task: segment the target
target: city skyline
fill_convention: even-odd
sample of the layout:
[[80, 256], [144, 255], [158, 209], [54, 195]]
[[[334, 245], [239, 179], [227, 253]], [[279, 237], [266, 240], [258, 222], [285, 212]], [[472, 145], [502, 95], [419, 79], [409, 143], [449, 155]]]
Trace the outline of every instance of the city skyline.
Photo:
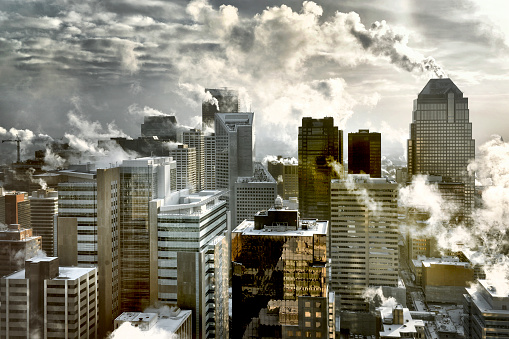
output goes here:
[[[316, 118], [332, 115], [346, 134], [365, 127], [382, 134], [382, 144], [386, 154], [405, 155], [404, 143], [408, 136], [409, 106], [421, 84], [433, 76], [433, 72], [421, 71], [425, 66], [434, 67], [431, 56], [471, 99], [473, 137], [481, 146], [493, 134], [503, 135], [507, 126], [495, 118], [504, 113], [506, 78], [507, 42], [504, 34], [509, 30], [501, 14], [506, 5], [500, 1], [465, 1], [457, 3], [399, 1], [397, 6], [381, 0], [364, 4], [347, 0], [338, 4], [325, 1], [310, 2], [290, 1], [275, 7], [268, 2], [245, 3], [238, 1], [221, 2], [215, 1], [176, 1], [138, 5], [127, 1], [112, 5], [92, 1], [84, 5], [49, 2], [44, 6], [30, 5], [21, 7], [16, 0], [0, 5], [5, 18], [0, 25], [4, 25], [3, 87], [4, 95], [0, 102], [0, 137], [11, 138], [10, 128], [33, 131], [43, 145], [47, 135], [77, 144], [82, 139], [129, 135], [136, 138], [140, 131], [129, 122], [142, 122], [144, 114], [174, 114], [183, 125], [198, 127], [204, 88], [225, 87], [238, 89], [245, 109], [257, 113], [256, 130], [258, 154], [296, 154], [295, 133], [302, 117], [311, 115]], [[0, 147], [2, 158], [13, 159], [12, 144]], [[16, 133], [29, 140], [29, 131]]]

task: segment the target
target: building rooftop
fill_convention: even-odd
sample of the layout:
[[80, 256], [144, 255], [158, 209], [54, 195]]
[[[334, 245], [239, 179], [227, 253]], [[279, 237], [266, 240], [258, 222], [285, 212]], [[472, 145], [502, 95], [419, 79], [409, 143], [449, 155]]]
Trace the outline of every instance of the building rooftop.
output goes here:
[[151, 165], [161, 165], [168, 164], [173, 160], [172, 157], [141, 157], [143, 158], [139, 158], [130, 160], [123, 160], [121, 167], [145, 167]]
[[[90, 268], [82, 267], [59, 267], [59, 275], [55, 278], [49, 280], [73, 280], [77, 279], [95, 269], [91, 267]], [[25, 279], [25, 268], [23, 270], [16, 272], [4, 277], [4, 279]], [[33, 262], [50, 261], [54, 259], [54, 257], [38, 257], [27, 260]]]
[[219, 190], [204, 190], [193, 194], [192, 195], [188, 189], [172, 192], [165, 202], [165, 205], [161, 206], [158, 213], [164, 215], [182, 214], [187, 215], [193, 214], [198, 215], [206, 211], [210, 207], [215, 206], [215, 201], [219, 199], [223, 192]]
[[268, 171], [261, 163], [255, 162], [254, 165], [254, 172], [253, 176], [249, 177], [238, 177], [236, 182], [239, 183], [275, 183], [276, 181]]
[[[404, 308], [400, 305], [398, 305], [394, 308], [392, 307], [382, 307], [376, 308], [380, 313], [382, 319], [382, 323], [383, 329], [380, 330], [380, 337], [392, 338], [411, 337], [403, 334], [417, 333], [417, 327], [424, 329], [424, 321], [420, 320], [412, 319], [410, 312], [408, 308]], [[402, 324], [395, 324], [394, 314], [393, 313], [395, 308], [400, 310], [402, 310], [403, 318]]]
[[285, 236], [312, 236], [315, 234], [327, 235], [328, 221], [321, 221], [314, 219], [300, 219], [299, 226], [296, 230], [288, 229], [284, 226], [267, 226], [260, 230], [255, 230], [255, 221], [251, 220], [245, 220], [232, 231], [236, 233], [242, 233], [242, 235], [257, 235], [264, 236], [262, 235]]
[[443, 95], [451, 91], [457, 94], [462, 96], [463, 94], [459, 89], [452, 81], [450, 78], [442, 78], [440, 79], [430, 79], [426, 85], [423, 89], [419, 94], [419, 98], [422, 95]]

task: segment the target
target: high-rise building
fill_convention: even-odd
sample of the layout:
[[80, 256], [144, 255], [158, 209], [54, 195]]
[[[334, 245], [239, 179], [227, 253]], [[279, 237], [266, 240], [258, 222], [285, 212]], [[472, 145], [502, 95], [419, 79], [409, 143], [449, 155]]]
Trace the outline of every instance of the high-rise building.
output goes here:
[[331, 179], [338, 176], [334, 168], [341, 167], [343, 163], [342, 138], [342, 131], [335, 125], [332, 117], [328, 117], [321, 119], [315, 119], [305, 116], [302, 120], [302, 125], [299, 129], [298, 140], [298, 160], [299, 182], [299, 210], [304, 218], [310, 217], [322, 220], [330, 220], [330, 185]]
[[227, 229], [226, 202], [220, 199], [222, 191], [203, 191], [191, 195], [188, 190], [173, 192], [158, 209], [157, 217], [158, 225], [158, 243], [159, 301], [164, 304], [177, 304], [180, 308], [193, 310], [193, 332], [196, 338], [228, 338], [228, 292], [229, 270], [229, 243], [225, 233]]
[[509, 319], [508, 309], [509, 303], [509, 297], [504, 289], [498, 289], [490, 281], [484, 280], [479, 280], [478, 285], [466, 289], [465, 299], [463, 307], [464, 317], [463, 321], [465, 338], [477, 339], [494, 338], [505, 338], [509, 337], [509, 329], [506, 325]]
[[5, 339], [14, 338], [82, 338], [92, 339], [99, 338], [98, 315], [97, 307], [99, 298], [97, 281], [98, 275], [97, 268], [59, 267], [58, 257], [44, 257], [35, 259], [27, 260], [24, 270], [17, 272], [5, 277], [0, 280], [0, 337]]
[[209, 92], [213, 98], [202, 103], [202, 117], [203, 131], [208, 127], [214, 129], [215, 117], [215, 113], [236, 113], [240, 111], [240, 108], [238, 95], [238, 91], [225, 88], [223, 89], [205, 89], [205, 92]]
[[119, 245], [120, 231], [119, 227], [120, 209], [120, 171], [118, 167], [107, 169], [92, 170], [87, 166], [77, 166], [75, 170], [69, 170], [59, 172], [67, 177], [67, 181], [58, 184], [59, 206], [57, 224], [58, 246], [57, 253], [61, 262], [66, 266], [97, 267], [98, 275], [98, 290], [101, 297], [97, 306], [99, 317], [98, 323], [99, 327], [98, 332], [101, 337], [113, 328], [113, 321], [121, 313], [120, 302], [120, 276]]
[[162, 157], [150, 158], [146, 157], [133, 160], [124, 160], [120, 168], [120, 230], [119, 234], [120, 254], [120, 277], [121, 285], [120, 302], [122, 311], [140, 311], [155, 303], [158, 297], [158, 238], [157, 219], [151, 217], [152, 200], [163, 199], [170, 195], [174, 178], [176, 163], [169, 157]]
[[211, 190], [216, 190], [216, 151], [215, 134], [213, 133], [210, 135], [205, 135], [204, 138], [204, 189]]
[[371, 132], [366, 129], [361, 129], [356, 133], [348, 133], [348, 174], [370, 174], [370, 177], [375, 178], [381, 178], [381, 133]]
[[184, 144], [179, 144], [176, 148], [172, 148], [169, 150], [169, 154], [176, 162], [176, 168], [177, 172], [176, 177], [177, 187], [176, 185], [177, 190], [190, 189], [192, 193], [197, 191], [197, 178], [196, 155], [196, 149], [188, 147], [188, 145]]
[[5, 229], [0, 230], [0, 277], [13, 273], [20, 270], [24, 269], [25, 265], [25, 261], [39, 254], [41, 247], [41, 236], [33, 236], [32, 229], [23, 228], [18, 224], [11, 224]]
[[277, 184], [268, 171], [261, 163], [254, 163], [254, 174], [249, 177], [238, 177], [234, 185], [234, 189], [232, 199], [230, 203], [230, 209], [232, 216], [232, 228], [234, 228], [246, 219], [252, 219], [256, 212], [269, 209], [273, 205], [277, 195]]
[[253, 123], [254, 113], [217, 113], [215, 122], [216, 160], [216, 185], [217, 189], [224, 189], [233, 190], [233, 186], [238, 177], [249, 177], [253, 175], [253, 161], [254, 157], [253, 134]]
[[244, 220], [232, 233], [232, 254], [233, 276], [232, 280], [233, 338], [328, 338], [329, 317], [326, 262], [327, 254], [326, 239], [327, 235], [328, 221], [318, 221], [314, 219], [300, 219], [298, 211], [285, 209], [282, 205], [282, 199], [278, 198], [274, 208], [255, 214], [254, 221]]
[[24, 192], [6, 192], [2, 190], [0, 197], [0, 223], [7, 224], [19, 224], [25, 228], [31, 228], [30, 211], [30, 203], [28, 199], [28, 194]]
[[205, 186], [205, 137], [202, 131], [194, 129], [190, 129], [192, 130], [183, 133], [183, 144], [187, 144], [189, 148], [195, 148], [196, 152], [196, 191], [200, 191], [206, 189]]
[[58, 192], [52, 189], [42, 189], [32, 192], [32, 196], [28, 198], [30, 202], [31, 220], [33, 232], [36, 236], [42, 236], [42, 249], [46, 254], [48, 256], [54, 256], [54, 250], [56, 241], [55, 218], [58, 212]]
[[278, 195], [282, 197], [285, 201], [293, 197], [298, 197], [298, 165], [296, 159], [292, 158], [284, 158], [279, 155], [277, 160], [269, 161], [267, 165], [269, 172], [276, 181], [278, 189]]
[[410, 138], [408, 142], [408, 173], [409, 177], [419, 174], [425, 174], [442, 176], [444, 181], [460, 183], [464, 183], [464, 214], [468, 216], [473, 208], [474, 200], [474, 177], [468, 173], [467, 167], [469, 163], [475, 156], [475, 141], [472, 137], [472, 125], [469, 121], [468, 99], [449, 78], [430, 79], [414, 102], [412, 121], [410, 128]]
[[362, 295], [365, 289], [370, 286], [383, 286], [398, 287], [399, 255], [398, 243], [399, 239], [397, 206], [398, 194], [398, 185], [381, 178], [372, 178], [367, 174], [348, 175], [344, 180], [334, 179], [331, 184], [331, 289], [341, 296], [341, 311], [359, 311], [364, 312], [369, 310], [368, 305]]
[[156, 116], [144, 116], [144, 122], [141, 126], [141, 133], [142, 137], [156, 137], [160, 140], [164, 140], [176, 142], [177, 140], [177, 122], [175, 116], [163, 115]]

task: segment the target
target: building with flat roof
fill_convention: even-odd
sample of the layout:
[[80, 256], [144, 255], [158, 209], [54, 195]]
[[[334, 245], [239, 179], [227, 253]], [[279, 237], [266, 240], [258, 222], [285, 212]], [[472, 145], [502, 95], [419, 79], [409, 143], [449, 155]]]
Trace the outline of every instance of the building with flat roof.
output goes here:
[[333, 117], [328, 117], [321, 119], [315, 119], [308, 117], [304, 117], [298, 134], [298, 156], [299, 198], [299, 210], [303, 218], [316, 218], [320, 220], [330, 220], [330, 183], [332, 178], [339, 177], [333, 166], [341, 167], [343, 164], [343, 152], [342, 131], [335, 127]]
[[200, 191], [206, 189], [205, 186], [205, 136], [201, 130], [191, 129], [188, 131], [183, 132], [182, 140], [183, 144], [187, 144], [189, 148], [195, 148], [196, 164], [196, 191]]
[[269, 161], [267, 165], [268, 170], [277, 183], [277, 194], [283, 198], [284, 200], [288, 200], [292, 197], [298, 197], [298, 164], [295, 158], [284, 158], [279, 155], [277, 160]]
[[141, 126], [141, 137], [156, 137], [160, 140], [170, 141], [177, 142], [177, 121], [175, 116], [165, 115], [159, 115], [155, 116], [144, 116], [144, 122]]
[[97, 268], [59, 267], [58, 257], [43, 257], [26, 261], [25, 269], [0, 279], [0, 337], [7, 339], [12, 338], [98, 338], [98, 299]]
[[282, 205], [282, 198], [277, 198], [275, 207], [258, 213], [254, 216], [254, 220], [244, 220], [232, 233], [232, 254], [233, 276], [232, 282], [233, 334], [234, 338], [282, 338], [327, 337], [329, 333], [329, 298], [327, 288], [327, 272], [326, 268], [327, 248], [326, 244], [328, 221], [321, 221], [314, 219], [299, 219], [299, 211], [285, 209]]
[[176, 178], [176, 189], [179, 190], [188, 189], [192, 192], [196, 192], [198, 188], [197, 162], [196, 153], [196, 149], [189, 147], [185, 144], [180, 144], [176, 147], [169, 150], [169, 154], [176, 162], [176, 167], [177, 171]]
[[0, 277], [5, 276], [20, 270], [24, 269], [26, 260], [36, 256], [41, 252], [41, 236], [34, 236], [31, 229], [22, 228], [20, 224], [11, 224], [5, 229], [0, 229]]
[[[477, 339], [494, 338], [492, 337], [505, 338], [509, 337], [509, 329], [507, 325], [509, 322], [509, 297], [507, 293], [507, 286], [503, 286], [496, 287], [500, 282], [491, 282], [487, 280], [479, 280], [478, 284], [466, 289], [466, 293], [464, 296], [464, 328], [465, 338]], [[505, 280], [502, 284], [506, 284]]]
[[425, 331], [425, 324], [423, 320], [413, 319], [408, 308], [404, 308], [401, 304], [394, 307], [380, 307], [376, 309], [377, 315], [377, 319], [380, 323], [379, 328], [379, 332], [377, 338], [383, 339], [398, 338], [411, 338], [422, 339], [426, 338]]
[[2, 190], [0, 193], [0, 223], [9, 225], [10, 224], [19, 224], [25, 228], [31, 228], [30, 209], [30, 203], [28, 199], [28, 193], [24, 192], [19, 192], [15, 191], [9, 192]]
[[34, 234], [42, 237], [42, 250], [49, 256], [54, 256], [54, 249], [56, 245], [56, 238], [55, 219], [58, 212], [58, 192], [53, 189], [41, 189], [32, 192], [32, 196], [29, 197], [31, 218], [31, 223]]
[[348, 133], [348, 174], [370, 174], [370, 177], [375, 178], [381, 178], [381, 134], [376, 132], [369, 132], [369, 129], [361, 129], [355, 133]]
[[331, 181], [331, 240], [330, 244], [331, 258], [331, 289], [341, 296], [341, 311], [354, 311], [366, 312], [370, 309], [363, 296], [364, 290], [370, 286], [383, 286], [398, 287], [399, 265], [399, 229], [397, 209], [398, 191], [398, 185], [383, 178], [370, 178], [369, 174], [349, 174], [345, 180], [335, 179]]
[[260, 163], [255, 163], [253, 176], [247, 177], [238, 177], [234, 184], [233, 199], [230, 203], [230, 209], [232, 213], [232, 228], [234, 228], [246, 219], [251, 219], [256, 212], [269, 209], [273, 205], [277, 195], [277, 183], [264, 166]]

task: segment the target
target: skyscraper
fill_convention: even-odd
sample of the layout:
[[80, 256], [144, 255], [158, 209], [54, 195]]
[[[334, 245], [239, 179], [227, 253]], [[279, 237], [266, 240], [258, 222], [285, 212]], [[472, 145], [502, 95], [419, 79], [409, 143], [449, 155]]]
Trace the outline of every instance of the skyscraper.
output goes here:
[[180, 144], [175, 148], [170, 149], [169, 154], [176, 162], [176, 168], [177, 172], [176, 179], [177, 184], [176, 188], [177, 190], [190, 189], [192, 193], [197, 191], [197, 184], [196, 149], [191, 147], [185, 144]]
[[360, 129], [358, 133], [348, 133], [348, 173], [351, 174], [363, 174], [361, 173], [370, 174], [371, 178], [381, 178], [381, 134], [364, 129]]
[[187, 144], [189, 148], [195, 148], [196, 152], [196, 191], [200, 191], [205, 189], [205, 136], [201, 130], [192, 129], [183, 133], [183, 144]]
[[31, 228], [23, 228], [18, 224], [12, 224], [6, 229], [0, 230], [0, 277], [10, 274], [16, 271], [21, 270], [25, 267], [25, 261], [39, 254], [41, 247], [41, 236], [33, 236]]
[[214, 129], [215, 117], [215, 113], [235, 113], [239, 112], [239, 104], [238, 91], [225, 88], [223, 89], [204, 89], [212, 95], [213, 99], [206, 101], [202, 102], [202, 117], [203, 131], [208, 127]]
[[464, 211], [467, 217], [474, 206], [474, 177], [468, 174], [467, 166], [475, 156], [475, 141], [472, 137], [472, 125], [469, 121], [468, 99], [449, 78], [430, 79], [414, 102], [412, 121], [410, 128], [410, 138], [408, 142], [408, 174], [410, 178], [414, 175], [425, 174], [441, 176], [444, 181], [463, 183], [465, 187]]
[[321, 220], [330, 220], [330, 183], [332, 178], [337, 176], [333, 168], [334, 164], [343, 164], [342, 137], [342, 131], [335, 125], [332, 117], [328, 117], [321, 119], [315, 119], [308, 117], [302, 118], [302, 127], [299, 127], [298, 144], [299, 188], [299, 209], [303, 218], [311, 217]]
[[29, 199], [30, 203], [31, 219], [32, 228], [35, 235], [38, 235], [42, 237], [42, 249], [46, 254], [48, 256], [54, 256], [54, 249], [56, 241], [55, 236], [55, 216], [58, 212], [58, 192], [51, 189], [42, 189], [32, 192], [32, 195]]
[[175, 116], [163, 115], [156, 116], [144, 116], [144, 122], [141, 126], [141, 133], [142, 137], [156, 137], [161, 140], [165, 140], [176, 141], [177, 139], [177, 128], [176, 130], [177, 122]]
[[204, 136], [204, 189], [208, 189], [216, 190], [216, 148], [215, 135], [213, 132], [212, 135], [208, 135]]
[[397, 287], [399, 270], [398, 259], [398, 216], [397, 211], [398, 185], [381, 178], [371, 178], [365, 173], [355, 175], [348, 175], [346, 180], [333, 180], [331, 185], [331, 286], [333, 291], [341, 295], [341, 311], [368, 311], [367, 304], [362, 295], [365, 289], [370, 286], [386, 286]]

